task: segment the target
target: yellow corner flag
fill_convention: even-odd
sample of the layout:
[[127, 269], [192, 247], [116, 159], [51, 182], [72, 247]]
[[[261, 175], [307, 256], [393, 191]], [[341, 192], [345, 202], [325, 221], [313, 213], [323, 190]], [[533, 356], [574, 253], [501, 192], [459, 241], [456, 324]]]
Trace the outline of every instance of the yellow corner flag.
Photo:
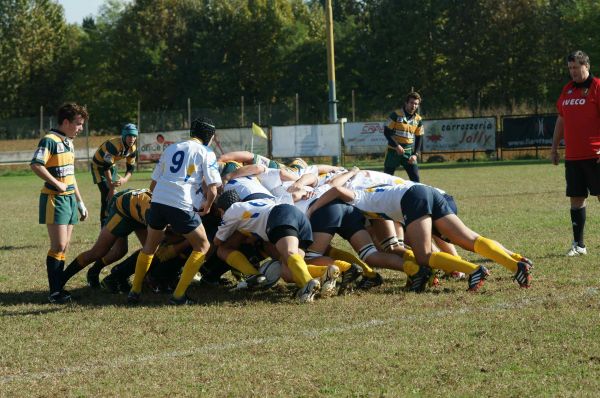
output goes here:
[[252, 130], [253, 134], [262, 138], [267, 139], [269, 138], [267, 136], [261, 127], [254, 123], [252, 123]]

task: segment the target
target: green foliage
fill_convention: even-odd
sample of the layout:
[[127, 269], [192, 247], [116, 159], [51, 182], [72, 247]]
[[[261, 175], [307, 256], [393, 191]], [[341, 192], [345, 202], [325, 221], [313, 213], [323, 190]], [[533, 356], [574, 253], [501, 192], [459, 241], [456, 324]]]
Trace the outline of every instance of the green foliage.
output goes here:
[[28, 116], [38, 111], [40, 104], [55, 108], [60, 104], [61, 98], [55, 92], [66, 86], [69, 82], [63, 72], [72, 69], [71, 54], [74, 43], [73, 31], [65, 23], [62, 7], [54, 2], [46, 0], [0, 0], [0, 62], [0, 117]]
[[[66, 25], [60, 5], [50, 0], [0, 0], [0, 118], [34, 116], [41, 104], [51, 111], [62, 101], [73, 100], [87, 104], [91, 111], [90, 128], [110, 132], [136, 117], [138, 100], [144, 112], [185, 109], [189, 97], [196, 108], [213, 109], [221, 125], [238, 125], [239, 115], [228, 110], [244, 97], [246, 106], [265, 105], [271, 123], [294, 123], [294, 95], [299, 94], [301, 122], [310, 123], [327, 121], [327, 89], [324, 0], [141, 0], [126, 3], [121, 0], [107, 0], [98, 19], [87, 18], [82, 25]], [[401, 104], [406, 92], [413, 88], [423, 95], [422, 113], [430, 117], [455, 115], [457, 109], [467, 109], [471, 115], [480, 115], [493, 108], [515, 111], [524, 107], [542, 112], [553, 111], [554, 101], [567, 78], [564, 56], [574, 48], [588, 52], [593, 62], [600, 62], [600, 48], [596, 37], [600, 27], [600, 2], [593, 0], [333, 0], [337, 82], [338, 114], [349, 115], [353, 89], [360, 119], [376, 117]]]

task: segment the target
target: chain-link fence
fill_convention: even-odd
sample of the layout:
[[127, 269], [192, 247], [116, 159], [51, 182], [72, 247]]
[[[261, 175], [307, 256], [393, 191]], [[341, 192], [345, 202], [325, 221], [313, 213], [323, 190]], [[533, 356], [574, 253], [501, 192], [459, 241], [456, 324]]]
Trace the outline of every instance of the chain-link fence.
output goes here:
[[[188, 99], [187, 106], [176, 109], [154, 110], [144, 109], [143, 100], [138, 103], [137, 119], [131, 120], [123, 120], [123, 122], [137, 122], [141, 132], [151, 132], [177, 130], [189, 128], [190, 121], [201, 115], [211, 118], [218, 128], [228, 128], [249, 127], [253, 122], [262, 125], [277, 126], [328, 123], [329, 114], [327, 99], [318, 102], [313, 99], [304, 100], [299, 96], [281, 99], [275, 103], [249, 103], [240, 97], [237, 105], [228, 107], [214, 108], [201, 108], [196, 106]], [[45, 109], [41, 106], [38, 115], [28, 117], [5, 119], [0, 119], [0, 140], [8, 140], [28, 138], [39, 138], [42, 132], [56, 126], [56, 121], [53, 115], [54, 110]], [[93, 108], [89, 108], [91, 116], [88, 127], [92, 135], [115, 133], [115, 127], [99, 126], [97, 120], [102, 118], [95, 114]], [[351, 121], [355, 111], [352, 103], [345, 104], [338, 103], [338, 118], [344, 117]]]

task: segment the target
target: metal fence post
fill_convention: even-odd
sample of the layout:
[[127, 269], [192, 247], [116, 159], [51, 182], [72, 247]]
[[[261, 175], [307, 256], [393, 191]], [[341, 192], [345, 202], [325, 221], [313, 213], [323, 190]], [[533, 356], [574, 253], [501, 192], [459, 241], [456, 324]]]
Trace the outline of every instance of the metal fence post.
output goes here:
[[241, 123], [240, 127], [243, 127], [245, 125], [244, 114], [244, 96], [241, 96]]
[[295, 124], [298, 125], [299, 125], [299, 95], [297, 92], [295, 95]]
[[[137, 123], [138, 131], [140, 134], [142, 133], [141, 128], [141, 102], [142, 101], [138, 100], [137, 105]], [[140, 167], [139, 156], [139, 152], [138, 150], [136, 157], [136, 171], [139, 171]]]
[[42, 106], [40, 106], [40, 123], [39, 134], [40, 138], [42, 137], [44, 133], [43, 124], [43, 119], [44, 107]]
[[355, 111], [356, 111], [355, 104], [355, 91], [356, 90], [352, 89], [351, 94], [352, 112], [352, 120], [354, 123], [356, 118]]
[[187, 110], [188, 116], [187, 121], [188, 123], [187, 128], [191, 128], [191, 99], [192, 98], [188, 97], [187, 102]]

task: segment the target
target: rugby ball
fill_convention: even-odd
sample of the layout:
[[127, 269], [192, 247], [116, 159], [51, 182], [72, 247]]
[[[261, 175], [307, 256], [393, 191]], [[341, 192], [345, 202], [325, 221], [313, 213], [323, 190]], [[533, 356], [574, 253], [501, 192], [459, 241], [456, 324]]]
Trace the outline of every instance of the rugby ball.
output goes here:
[[281, 263], [277, 260], [268, 260], [260, 267], [259, 271], [266, 277], [266, 281], [261, 287], [265, 289], [271, 288], [277, 283], [281, 276], [282, 268]]

